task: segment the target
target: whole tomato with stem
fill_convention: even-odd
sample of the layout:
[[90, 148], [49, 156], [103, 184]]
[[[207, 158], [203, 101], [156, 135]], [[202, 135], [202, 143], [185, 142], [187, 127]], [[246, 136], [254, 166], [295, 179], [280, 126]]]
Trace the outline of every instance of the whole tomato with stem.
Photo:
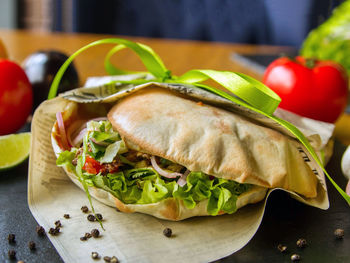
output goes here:
[[31, 85], [23, 69], [16, 63], [6, 59], [0, 59], [0, 135], [10, 134], [15, 132], [25, 124], [27, 118], [30, 114], [33, 102], [33, 94]]
[[341, 65], [331, 61], [325, 61], [310, 59], [298, 56], [294, 59], [284, 57], [278, 58], [269, 65], [264, 74], [263, 79], [263, 83], [273, 90], [280, 96], [282, 100], [279, 107], [295, 113], [299, 115], [314, 119], [331, 123], [335, 122], [345, 109], [347, 104], [348, 90], [348, 77], [346, 71]]

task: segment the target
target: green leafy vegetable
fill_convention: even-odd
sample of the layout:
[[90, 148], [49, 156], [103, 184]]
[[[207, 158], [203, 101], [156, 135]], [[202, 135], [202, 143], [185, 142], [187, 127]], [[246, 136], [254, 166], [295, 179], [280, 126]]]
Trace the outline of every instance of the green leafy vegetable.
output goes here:
[[69, 171], [74, 171], [75, 169], [74, 165], [72, 163], [73, 159], [75, 158], [76, 148], [72, 148], [71, 151], [65, 151], [61, 153], [58, 157], [56, 161], [56, 165], [59, 166], [66, 166]]
[[108, 163], [112, 162], [114, 158], [120, 150], [122, 141], [117, 141], [107, 146], [105, 150], [104, 156], [98, 160], [102, 163]]
[[310, 32], [303, 44], [300, 53], [306, 57], [313, 57], [324, 60], [333, 60], [343, 65], [350, 74], [350, 36], [349, 32], [350, 24], [350, 1], [345, 1], [333, 11], [332, 16], [318, 27]]

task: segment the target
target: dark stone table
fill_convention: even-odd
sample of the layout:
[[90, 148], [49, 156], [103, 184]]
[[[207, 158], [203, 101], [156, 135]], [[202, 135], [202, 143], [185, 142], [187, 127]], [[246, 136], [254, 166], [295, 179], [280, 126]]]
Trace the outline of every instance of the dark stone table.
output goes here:
[[[333, 186], [327, 180], [331, 207], [325, 211], [304, 205], [296, 201], [283, 192], [273, 192], [269, 200], [262, 224], [257, 233], [245, 247], [236, 253], [226, 258], [220, 260], [217, 262], [238, 262], [242, 263], [259, 262], [291, 262], [290, 256], [294, 253], [301, 255], [301, 262], [323, 262], [327, 263], [344, 262], [350, 262], [350, 208]], [[28, 207], [27, 200], [27, 180], [28, 160], [16, 168], [0, 173], [0, 262], [16, 262], [20, 260], [27, 262], [63, 262], [50, 242], [47, 237], [39, 237], [36, 232], [37, 224]], [[346, 182], [340, 170], [340, 159], [346, 147], [336, 141], [334, 154], [326, 168], [337, 183], [344, 189]], [[337, 240], [334, 235], [335, 228], [341, 228], [345, 230], [345, 237], [341, 240]], [[300, 238], [305, 238], [308, 244], [304, 249], [297, 248], [296, 241]], [[9, 249], [14, 249], [17, 253], [16, 260], [9, 260], [7, 254]], [[16, 235], [16, 244], [9, 244], [7, 237], [10, 232]], [[35, 241], [37, 248], [33, 253], [28, 246], [28, 241]], [[277, 248], [278, 244], [287, 245], [287, 253], [281, 253]], [[99, 262], [103, 262], [102, 258]]]

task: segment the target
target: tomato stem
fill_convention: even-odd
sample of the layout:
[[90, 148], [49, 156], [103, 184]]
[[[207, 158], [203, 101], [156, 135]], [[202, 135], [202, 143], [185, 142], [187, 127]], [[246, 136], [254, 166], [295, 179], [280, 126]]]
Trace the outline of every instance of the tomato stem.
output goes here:
[[307, 58], [305, 62], [305, 65], [306, 67], [311, 69], [315, 67], [316, 60], [313, 58]]

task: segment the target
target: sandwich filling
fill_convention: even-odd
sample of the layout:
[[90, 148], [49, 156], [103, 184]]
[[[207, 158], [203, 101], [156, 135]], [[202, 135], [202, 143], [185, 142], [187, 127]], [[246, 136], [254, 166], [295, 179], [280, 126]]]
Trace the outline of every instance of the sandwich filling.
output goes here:
[[192, 209], [201, 201], [208, 200], [207, 211], [209, 215], [217, 215], [223, 213], [233, 214], [237, 209], [236, 204], [238, 196], [251, 189], [252, 185], [238, 183], [234, 181], [212, 176], [199, 171], [189, 171], [186, 167], [163, 158], [145, 153], [129, 149], [117, 131], [113, 130], [112, 124], [106, 119], [97, 119], [89, 121], [76, 131], [74, 136], [68, 138], [68, 149], [60, 153], [56, 162], [58, 166], [64, 166], [70, 171], [76, 174], [79, 180], [83, 181], [89, 186], [100, 188], [109, 192], [125, 204], [145, 204], [156, 203], [168, 198], [174, 198], [183, 202], [187, 209]]

